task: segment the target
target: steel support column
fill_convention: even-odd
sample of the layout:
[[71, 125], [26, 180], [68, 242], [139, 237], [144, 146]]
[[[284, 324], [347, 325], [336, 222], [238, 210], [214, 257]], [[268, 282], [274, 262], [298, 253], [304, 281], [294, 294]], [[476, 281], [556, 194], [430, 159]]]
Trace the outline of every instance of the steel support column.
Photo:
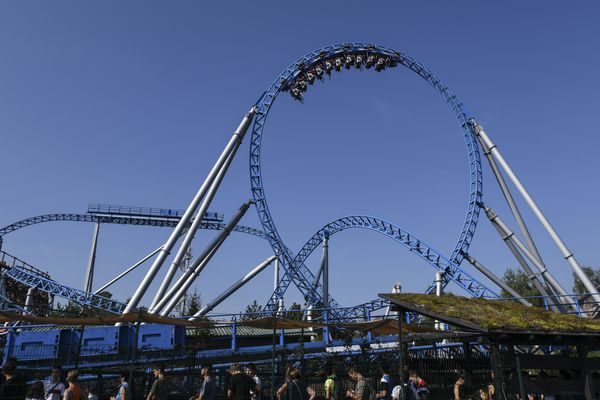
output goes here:
[[97, 244], [99, 235], [100, 224], [98, 221], [95, 225], [93, 237], [89, 257], [85, 280], [84, 285], [84, 291], [91, 293], [92, 292], [93, 284], [94, 271], [97, 248]]
[[596, 302], [600, 303], [600, 295], [597, 289], [583, 270], [573, 254], [568, 248], [537, 204], [506, 161], [496, 146], [491, 140], [481, 125], [479, 125], [473, 118], [469, 122], [474, 128], [475, 134], [482, 140], [518, 190], [534, 214], [548, 233], [560, 251], [582, 282], [592, 297]]

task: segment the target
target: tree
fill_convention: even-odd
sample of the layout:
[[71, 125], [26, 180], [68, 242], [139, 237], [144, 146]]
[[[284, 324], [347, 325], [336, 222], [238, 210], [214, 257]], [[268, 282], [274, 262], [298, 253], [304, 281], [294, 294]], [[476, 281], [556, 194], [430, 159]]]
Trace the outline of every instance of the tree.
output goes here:
[[[530, 297], [541, 296], [541, 294], [538, 290], [532, 283], [526, 273], [520, 270], [516, 271], [508, 267], [503, 276], [502, 280], [519, 294], [523, 297]], [[530, 299], [531, 303], [537, 306], [542, 306], [543, 302], [542, 299]], [[501, 295], [502, 297], [509, 298], [514, 297], [502, 289]]]
[[303, 313], [299, 311], [303, 308], [302, 307], [299, 303], [293, 302], [286, 313], [285, 314], [285, 318], [295, 320], [302, 320], [303, 316]]
[[199, 312], [202, 307], [201, 301], [201, 297], [195, 290], [194, 293], [190, 295], [186, 295], [187, 298], [185, 302], [186, 306], [184, 311], [184, 315], [188, 316], [192, 316]]
[[257, 300], [254, 300], [251, 304], [247, 305], [245, 312], [241, 314], [240, 320], [244, 321], [245, 320], [251, 320], [261, 318], [258, 314], [262, 312], [262, 306], [260, 306], [257, 302]]
[[[600, 287], [600, 269], [595, 269], [589, 266], [583, 266], [582, 268], [585, 274], [591, 281], [596, 288]], [[572, 293], [576, 294], [580, 296], [584, 295], [589, 292], [585, 287], [580, 279], [575, 272], [572, 273], [574, 284], [572, 288]]]

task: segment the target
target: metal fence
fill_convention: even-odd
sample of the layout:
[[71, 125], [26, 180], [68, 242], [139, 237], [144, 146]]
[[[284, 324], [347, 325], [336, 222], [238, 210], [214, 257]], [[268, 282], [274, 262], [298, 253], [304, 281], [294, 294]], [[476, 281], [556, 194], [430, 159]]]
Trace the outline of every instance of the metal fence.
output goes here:
[[[479, 388], [493, 382], [492, 370], [498, 373], [497, 398], [514, 398], [519, 391], [519, 377], [514, 355], [504, 349], [494, 355], [487, 346], [477, 344], [467, 345], [455, 343], [446, 345], [424, 346], [415, 346], [405, 349], [405, 368], [400, 368], [398, 346], [378, 349], [364, 345], [358, 350], [350, 348], [334, 353], [321, 349], [311, 349], [300, 347], [293, 350], [278, 347], [273, 351], [266, 348], [231, 350], [207, 350], [181, 349], [158, 351], [134, 350], [123, 353], [111, 348], [99, 348], [84, 355], [74, 350], [52, 355], [53, 349], [43, 346], [31, 349], [31, 360], [24, 357], [18, 361], [19, 368], [30, 383], [47, 377], [52, 364], [61, 364], [65, 372], [72, 369], [79, 370], [83, 388], [96, 387], [101, 399], [108, 399], [116, 394], [119, 372], [126, 371], [129, 376], [134, 399], [145, 399], [151, 386], [153, 367], [160, 365], [166, 367], [166, 377], [170, 384], [170, 400], [185, 400], [198, 391], [201, 385], [200, 368], [207, 365], [212, 366], [217, 386], [217, 400], [225, 399], [229, 377], [228, 370], [231, 364], [238, 363], [243, 367], [249, 363], [255, 363], [263, 387], [262, 400], [271, 400], [278, 387], [284, 383], [288, 366], [301, 369], [303, 381], [315, 390], [317, 400], [324, 399], [324, 376], [317, 374], [327, 366], [334, 366], [337, 371], [338, 381], [345, 389], [352, 388], [354, 384], [349, 378], [348, 371], [351, 366], [357, 366], [364, 374], [374, 391], [381, 377], [379, 367], [382, 363], [390, 366], [393, 381], [398, 385], [401, 372], [406, 382], [409, 370], [415, 370], [427, 383], [430, 393], [428, 399], [451, 400], [458, 371], [465, 371], [464, 393], [476, 395]], [[538, 390], [531, 383], [531, 379], [526, 379], [525, 384], [529, 393], [534, 393]], [[411, 391], [406, 387], [406, 399], [412, 399]], [[42, 355], [47, 355], [46, 359], [40, 359]]]

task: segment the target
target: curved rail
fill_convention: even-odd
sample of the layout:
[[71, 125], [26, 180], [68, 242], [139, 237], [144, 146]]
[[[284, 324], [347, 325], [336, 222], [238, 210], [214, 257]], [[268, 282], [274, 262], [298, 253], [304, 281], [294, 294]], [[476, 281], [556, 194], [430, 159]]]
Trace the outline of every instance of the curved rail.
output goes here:
[[70, 300], [82, 305], [88, 306], [114, 313], [121, 313], [124, 309], [126, 305], [123, 303], [97, 295], [63, 285], [49, 278], [49, 276], [38, 273], [39, 270], [21, 260], [14, 257], [4, 251], [0, 251], [1, 258], [8, 266], [7, 276], [21, 283], [52, 295], [59, 296]]
[[[53, 295], [59, 296], [79, 304], [114, 313], [120, 313], [125, 309], [125, 304], [83, 291], [63, 285], [51, 279], [48, 273], [44, 272], [17, 258], [5, 252], [0, 250], [0, 260], [6, 263], [8, 269], [7, 276], [21, 283]], [[0, 229], [0, 241], [4, 235], [29, 226], [41, 223], [64, 221], [87, 222], [107, 223], [164, 227], [174, 227], [180, 218], [142, 217], [126, 216], [122, 215], [116, 216], [108, 216], [88, 214], [48, 214], [29, 218], [16, 222]], [[238, 225], [233, 230], [237, 232], [253, 235], [266, 240], [267, 238], [263, 231], [248, 226]], [[227, 225], [224, 223], [204, 221], [200, 223], [200, 229], [220, 230]]]
[[289, 91], [293, 98], [302, 101], [307, 88], [326, 73], [344, 68], [366, 68], [373, 67], [378, 71], [401, 65], [418, 74], [443, 96], [459, 122], [466, 145], [470, 170], [470, 190], [465, 221], [454, 249], [446, 267], [462, 273], [459, 266], [463, 258], [462, 254], [467, 251], [473, 237], [479, 216], [477, 204], [482, 198], [482, 173], [480, 155], [473, 129], [467, 122], [468, 118], [462, 105], [443, 83], [426, 67], [410, 57], [392, 49], [363, 43], [350, 43], [324, 47], [309, 53], [295, 61], [282, 72], [256, 104], [258, 110], [253, 124], [250, 148], [250, 177], [251, 187], [260, 221], [274, 251], [281, 254], [285, 271], [280, 280], [279, 286], [265, 308], [270, 312], [276, 311], [278, 301], [283, 295], [292, 281], [305, 296], [314, 302], [321, 300], [320, 293], [313, 293], [311, 283], [314, 279], [312, 272], [302, 264], [296, 263], [292, 254], [286, 251], [284, 243], [277, 229], [266, 199], [261, 170], [261, 146], [264, 127], [269, 112], [274, 101], [282, 91]]
[[[42, 223], [66, 221], [77, 222], [107, 223], [118, 224], [147, 226], [166, 227], [172, 227], [176, 226], [180, 218], [143, 217], [119, 215], [108, 216], [88, 214], [46, 214], [25, 219], [6, 226], [0, 229], [0, 237], [20, 229], [33, 225]], [[250, 234], [264, 239], [268, 239], [262, 230], [242, 225], [234, 227], [234, 231]], [[201, 222], [200, 229], [204, 229], [219, 230], [225, 227], [225, 223], [211, 222]]]
[[396, 241], [421, 258], [437, 270], [444, 273], [448, 279], [453, 281], [463, 289], [477, 297], [500, 297], [496, 293], [490, 290], [457, 266], [426, 243], [400, 227], [384, 220], [369, 216], [347, 216], [331, 222], [323, 227], [312, 236], [297, 254], [293, 261], [303, 264], [313, 251], [322, 244], [324, 238], [344, 230], [357, 228], [368, 229], [384, 235]]

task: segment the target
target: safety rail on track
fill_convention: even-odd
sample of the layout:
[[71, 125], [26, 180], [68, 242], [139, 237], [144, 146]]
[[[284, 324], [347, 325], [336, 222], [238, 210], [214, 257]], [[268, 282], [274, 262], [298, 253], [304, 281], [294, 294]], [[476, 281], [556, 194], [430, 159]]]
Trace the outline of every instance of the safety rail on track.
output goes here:
[[16, 281], [50, 294], [68, 299], [76, 302], [79, 304], [99, 309], [114, 313], [120, 313], [125, 309], [125, 304], [120, 302], [97, 295], [65, 286], [51, 279], [48, 274], [15, 257], [0, 250], [1, 258], [6, 264], [8, 270], [6, 275]]
[[[105, 298], [101, 297], [62, 285], [52, 280], [49, 274], [3, 251], [0, 247], [0, 257], [11, 269], [8, 275], [19, 282], [50, 294], [59, 296], [82, 305], [104, 310], [109, 312], [118, 313], [124, 309], [125, 305], [113, 300], [107, 302]], [[181, 216], [168, 218], [152, 216], [147, 217], [115, 214], [114, 215], [94, 214], [49, 214], [28, 218], [0, 228], [0, 246], [2, 245], [2, 236], [25, 227], [41, 223], [62, 221], [107, 223], [163, 227], [174, 227], [178, 222]], [[237, 232], [249, 234], [267, 240], [266, 234], [262, 230], [247, 226], [237, 225], [233, 230]], [[226, 224], [214, 219], [203, 219], [200, 224], [199, 229], [216, 230], [223, 230]], [[222, 213], [207, 213], [220, 215], [222, 219]]]
[[[89, 204], [88, 207], [87, 213], [92, 214], [115, 215], [144, 216], [152, 217], [173, 218], [180, 219], [184, 214], [186, 210], [177, 209], [157, 208], [145, 207], [97, 204]], [[206, 212], [203, 217], [203, 220], [214, 222], [222, 222], [224, 219], [224, 214], [217, 212]]]
[[31, 265], [26, 262], [3, 251], [0, 251], [0, 264], [5, 268], [11, 269], [16, 267], [34, 274], [38, 275], [43, 278], [50, 279], [50, 276], [48, 272], [45, 272]]

